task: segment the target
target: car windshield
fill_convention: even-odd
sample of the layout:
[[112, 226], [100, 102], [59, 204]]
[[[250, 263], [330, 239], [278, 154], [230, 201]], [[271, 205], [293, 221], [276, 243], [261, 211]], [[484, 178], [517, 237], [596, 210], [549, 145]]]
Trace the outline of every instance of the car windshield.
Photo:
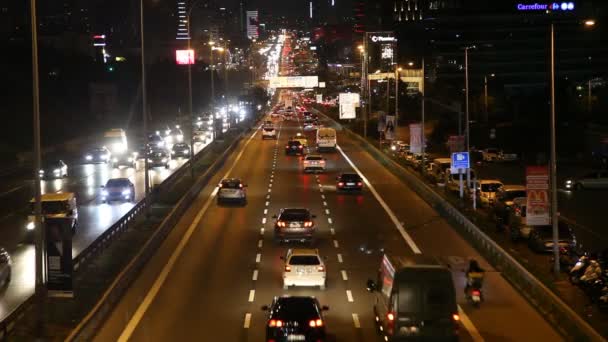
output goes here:
[[[48, 215], [64, 213], [68, 210], [69, 206], [67, 201], [42, 201], [42, 214], [44, 215]], [[34, 214], [34, 203], [30, 201], [30, 212]]]
[[487, 183], [481, 185], [481, 191], [486, 192], [496, 192], [501, 186], [501, 184], [499, 183]]
[[63, 166], [59, 161], [48, 161], [50, 162], [46, 162], [43, 164], [43, 168], [49, 169], [50, 168], [59, 168]]
[[107, 181], [106, 186], [107, 187], [125, 187], [129, 186], [129, 182], [130, 183], [128, 179], [111, 179]]
[[95, 148], [90, 151], [93, 153], [104, 153], [107, 151], [103, 148]]
[[320, 265], [320, 261], [316, 255], [293, 255], [289, 260], [289, 264], [292, 265]]
[[222, 186], [223, 188], [236, 189], [241, 188], [241, 182], [238, 180], [226, 180], [222, 181]]
[[510, 191], [506, 191], [505, 196], [505, 200], [507, 200], [511, 201], [516, 198], [521, 197], [526, 197], [526, 191], [524, 190], [512, 190]]
[[306, 297], [284, 297], [279, 299], [278, 298], [276, 305], [273, 306], [273, 318], [279, 318], [288, 321], [307, 321], [311, 319], [319, 318], [319, 312], [314, 299]]
[[173, 147], [173, 149], [187, 149], [190, 147], [187, 144], [183, 143], [178, 143], [180, 144], [175, 144]]
[[286, 209], [281, 213], [280, 218], [281, 220], [292, 221], [306, 221], [310, 220], [310, 214], [308, 210], [302, 209]]

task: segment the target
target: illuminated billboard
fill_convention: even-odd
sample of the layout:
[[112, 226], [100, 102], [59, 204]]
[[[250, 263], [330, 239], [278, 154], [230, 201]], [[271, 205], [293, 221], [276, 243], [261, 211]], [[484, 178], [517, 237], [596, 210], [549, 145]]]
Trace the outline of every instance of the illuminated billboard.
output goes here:
[[246, 12], [247, 24], [247, 37], [250, 39], [258, 39], [259, 35], [258, 27], [259, 27], [258, 13], [257, 9], [256, 11], [248, 11]]
[[191, 50], [176, 50], [176, 64], [181, 65], [190, 65], [194, 64], [194, 50], [190, 49]]
[[574, 2], [562, 2], [560, 3], [554, 2], [552, 3], [518, 3], [516, 6], [517, 10], [522, 11], [570, 11], [574, 10], [575, 6]]
[[319, 86], [318, 76], [278, 76], [276, 77], [271, 77], [269, 81], [269, 88], [314, 88]]

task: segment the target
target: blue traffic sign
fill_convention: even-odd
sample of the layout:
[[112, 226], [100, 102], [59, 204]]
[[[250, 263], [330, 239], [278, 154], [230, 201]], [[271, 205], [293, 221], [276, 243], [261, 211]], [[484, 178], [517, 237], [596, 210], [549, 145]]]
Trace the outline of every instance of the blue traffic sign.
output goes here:
[[468, 169], [470, 166], [469, 152], [457, 152], [456, 153], [452, 153], [452, 163], [451, 168], [454, 169]]

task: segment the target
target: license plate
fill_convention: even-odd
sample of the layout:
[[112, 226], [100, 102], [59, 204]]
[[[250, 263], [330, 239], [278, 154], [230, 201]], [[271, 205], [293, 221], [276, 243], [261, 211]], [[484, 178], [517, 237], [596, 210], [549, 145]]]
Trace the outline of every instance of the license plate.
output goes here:
[[345, 184], [348, 186], [353, 186], [356, 184], [354, 183], [350, 182]]
[[305, 341], [305, 335], [288, 335], [287, 338], [288, 341]]
[[298, 148], [294, 146], [291, 147], [292, 150], [296, 150]]
[[300, 224], [296, 223], [290, 223], [290, 228], [299, 228], [300, 226]]
[[472, 300], [476, 302], [480, 301], [480, 296], [476, 295], [473, 295], [472, 298]]

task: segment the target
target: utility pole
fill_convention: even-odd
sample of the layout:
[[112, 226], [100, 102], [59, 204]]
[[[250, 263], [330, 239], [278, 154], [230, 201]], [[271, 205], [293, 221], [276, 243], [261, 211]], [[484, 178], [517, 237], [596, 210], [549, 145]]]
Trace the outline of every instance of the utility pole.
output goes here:
[[44, 307], [46, 294], [44, 265], [45, 261], [44, 231], [42, 223], [41, 190], [40, 178], [41, 162], [40, 116], [39, 89], [38, 50], [36, 0], [30, 0], [31, 41], [32, 49], [32, 69], [33, 111], [34, 151], [34, 171], [33, 169], [35, 195], [34, 212], [35, 218], [34, 222], [35, 226], [35, 293], [37, 297], [38, 310], [36, 320], [36, 326], [37, 334], [40, 338], [44, 336], [44, 318], [45, 312]]
[[399, 110], [398, 106], [399, 90], [399, 79], [401, 68], [397, 66], [396, 65], [395, 72], [395, 123], [396, 127], [398, 124], [398, 112]]
[[[140, 27], [141, 43], [140, 47], [141, 51], [141, 61], [142, 83], [142, 109], [143, 123], [144, 137], [146, 146], [145, 150], [144, 167], [144, 197], [147, 202], [149, 191], [149, 170], [148, 155], [149, 149], [147, 145], [148, 143], [148, 110], [147, 97], [146, 74], [145, 56], [144, 11], [144, 1], [140, 0]], [[148, 213], [148, 206], [145, 204], [146, 217]]]
[[592, 110], [592, 82], [590, 78], [588, 81], [588, 104], [587, 102], [588, 108], [588, 113], [591, 114]]
[[559, 274], [560, 270], [559, 253], [558, 209], [556, 175], [556, 126], [555, 97], [555, 36], [554, 23], [551, 21], [550, 30], [550, 64], [551, 72], [550, 79], [551, 85], [550, 89], [551, 103], [550, 135], [551, 133], [550, 168], [551, 198], [551, 220], [553, 232], [552, 236], [553, 240], [554, 274]]
[[[469, 47], [465, 47], [465, 116], [466, 124], [465, 122], [466, 145], [466, 149], [467, 153], [470, 153], [470, 144], [469, 113], [469, 80], [468, 57], [468, 53]], [[470, 169], [467, 169], [466, 176], [466, 184], [470, 189]]]
[[425, 151], [425, 143], [426, 145], [425, 138], [425, 60], [423, 56], [422, 61], [422, 72], [421, 89], [422, 93], [421, 106], [421, 147], [422, 157], [421, 162], [422, 170], [422, 174], [426, 174], [425, 164], [426, 160]]
[[485, 75], [484, 78], [484, 110], [485, 120], [487, 123], [488, 119], [488, 82], [487, 75]]
[[[194, 147], [194, 129], [193, 110], [192, 87], [192, 64], [188, 60], [188, 67], [187, 71], [188, 75], [188, 100], [190, 120], [190, 152], [189, 169], [191, 177], [194, 183], [194, 171], [193, 167]], [[188, 11], [187, 19], [188, 41], [188, 51], [192, 50], [191, 49], [191, 32], [190, 28], [191, 24], [191, 13], [194, 7], [194, 4], [192, 4]], [[192, 63], [196, 62], [193, 59]]]

